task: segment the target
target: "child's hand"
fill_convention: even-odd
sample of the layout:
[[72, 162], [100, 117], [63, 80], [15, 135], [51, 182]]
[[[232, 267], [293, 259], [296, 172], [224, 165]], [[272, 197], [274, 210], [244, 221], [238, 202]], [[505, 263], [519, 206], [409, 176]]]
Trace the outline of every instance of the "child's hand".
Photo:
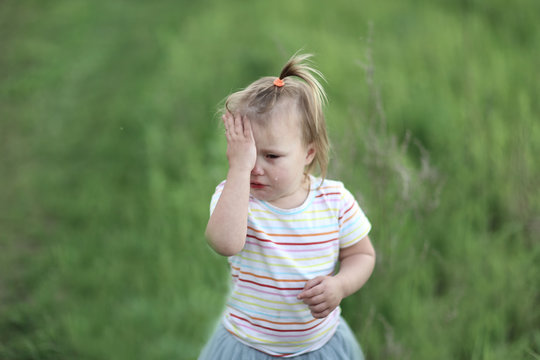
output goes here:
[[251, 172], [255, 165], [256, 159], [256, 148], [250, 121], [247, 117], [227, 112], [227, 113], [221, 117], [224, 123], [227, 142], [227, 156], [230, 169], [232, 169]]
[[340, 281], [333, 276], [319, 276], [307, 282], [302, 292], [296, 297], [309, 306], [313, 317], [318, 318], [323, 318], [329, 315], [340, 303], [343, 297]]

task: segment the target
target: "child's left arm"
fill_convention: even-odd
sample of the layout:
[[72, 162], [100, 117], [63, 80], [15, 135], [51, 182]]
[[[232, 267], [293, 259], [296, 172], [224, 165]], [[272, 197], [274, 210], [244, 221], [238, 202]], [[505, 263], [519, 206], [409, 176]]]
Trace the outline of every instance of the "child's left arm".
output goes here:
[[368, 236], [351, 246], [340, 250], [339, 258], [340, 262], [340, 271], [334, 276], [319, 276], [307, 282], [302, 292], [298, 295], [298, 299], [302, 299], [309, 307], [314, 318], [323, 318], [329, 315], [340, 303], [342, 299], [352, 294], [361, 288], [367, 281], [371, 275], [375, 264], [375, 251]]

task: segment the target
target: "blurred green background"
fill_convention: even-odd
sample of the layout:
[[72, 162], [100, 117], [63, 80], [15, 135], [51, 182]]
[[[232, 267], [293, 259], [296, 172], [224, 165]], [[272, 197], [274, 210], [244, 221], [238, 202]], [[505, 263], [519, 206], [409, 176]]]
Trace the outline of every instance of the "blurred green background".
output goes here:
[[333, 148], [329, 177], [341, 179], [355, 194], [374, 225], [371, 237], [379, 255], [374, 275], [364, 288], [343, 302], [343, 310], [369, 359], [540, 359], [540, 133], [539, 116], [540, 2], [533, 0], [489, 0], [372, 2], [360, 1], [158, 1], [6, 0], [0, 2], [0, 359], [195, 359], [219, 317], [229, 287], [227, 260], [213, 253], [203, 238], [211, 193], [226, 174], [225, 143], [216, 113], [218, 103], [228, 94], [263, 76], [277, 75], [285, 61], [299, 48], [315, 54], [316, 65], [325, 74], [330, 102], [326, 112]]

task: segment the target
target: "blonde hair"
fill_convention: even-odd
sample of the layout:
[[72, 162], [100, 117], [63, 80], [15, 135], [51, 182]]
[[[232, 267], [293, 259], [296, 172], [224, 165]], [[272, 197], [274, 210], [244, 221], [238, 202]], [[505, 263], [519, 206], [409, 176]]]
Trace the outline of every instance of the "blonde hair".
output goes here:
[[309, 60], [314, 55], [297, 53], [290, 58], [281, 71], [279, 78], [285, 83], [281, 86], [274, 85], [275, 77], [264, 77], [254, 82], [245, 88], [228, 96], [225, 102], [223, 112], [240, 113], [246, 115], [250, 120], [263, 122], [269, 119], [278, 105], [286, 101], [292, 101], [296, 106], [301, 123], [302, 140], [305, 145], [313, 144], [316, 152], [313, 160], [307, 167], [307, 172], [311, 173], [317, 164], [319, 167], [322, 179], [326, 177], [329, 159], [328, 155], [330, 146], [322, 107], [328, 102], [324, 89], [316, 77], [317, 76], [324, 80], [324, 76], [317, 70], [312, 67]]

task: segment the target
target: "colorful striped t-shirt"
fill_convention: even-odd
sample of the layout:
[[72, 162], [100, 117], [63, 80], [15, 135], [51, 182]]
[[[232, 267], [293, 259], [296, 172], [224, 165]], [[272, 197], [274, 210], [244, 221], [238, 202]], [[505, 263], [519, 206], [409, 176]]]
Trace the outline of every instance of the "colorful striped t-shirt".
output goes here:
[[[303, 290], [307, 281], [318, 276], [335, 274], [340, 249], [353, 245], [364, 238], [370, 231], [371, 225], [351, 193], [338, 181], [326, 180], [320, 185], [320, 179], [312, 177], [310, 193], [302, 205], [293, 209], [280, 209], [251, 196], [249, 204], [247, 236], [244, 248], [237, 254], [228, 258], [231, 268], [232, 288], [223, 317], [224, 327], [242, 342], [272, 356], [291, 357], [319, 349], [332, 337], [337, 328], [341, 311], [338, 307], [324, 319], [313, 318], [307, 305], [295, 297]], [[211, 201], [211, 213], [215, 207], [225, 184], [223, 181], [216, 189]]]

